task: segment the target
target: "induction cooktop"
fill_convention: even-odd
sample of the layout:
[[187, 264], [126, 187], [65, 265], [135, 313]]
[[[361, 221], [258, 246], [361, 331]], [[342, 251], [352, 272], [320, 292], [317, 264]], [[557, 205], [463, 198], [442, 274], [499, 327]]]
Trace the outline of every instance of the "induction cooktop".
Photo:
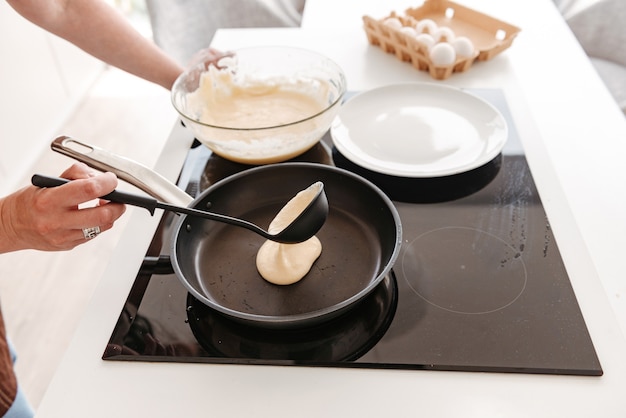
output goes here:
[[[329, 136], [296, 160], [338, 165], [371, 180], [391, 197], [400, 214], [403, 230], [402, 250], [391, 272], [371, 294], [342, 316], [310, 328], [286, 330], [265, 329], [236, 322], [208, 308], [189, 295], [172, 270], [168, 252], [174, 214], [164, 214], [103, 355], [103, 360], [183, 362], [443, 370], [600, 376], [603, 372], [557, 245], [502, 92], [496, 89], [467, 90], [493, 104], [506, 117], [510, 135], [502, 153], [490, 162], [467, 173], [432, 179], [407, 179], [374, 173], [356, 166], [334, 149]], [[195, 142], [189, 153], [178, 184], [193, 196], [220, 179], [248, 167], [214, 156], [207, 148]]]

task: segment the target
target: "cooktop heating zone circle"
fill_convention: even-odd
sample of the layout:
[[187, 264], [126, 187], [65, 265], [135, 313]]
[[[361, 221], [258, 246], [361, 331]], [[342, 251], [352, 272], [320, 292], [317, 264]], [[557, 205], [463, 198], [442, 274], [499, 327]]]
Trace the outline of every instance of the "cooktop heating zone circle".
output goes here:
[[446, 311], [462, 314], [485, 314], [501, 310], [514, 303], [523, 294], [527, 281], [527, 271], [520, 252], [497, 236], [474, 228], [464, 227], [442, 227], [422, 233], [406, 246], [402, 257], [401, 270], [411, 289], [421, 298], [430, 304]]

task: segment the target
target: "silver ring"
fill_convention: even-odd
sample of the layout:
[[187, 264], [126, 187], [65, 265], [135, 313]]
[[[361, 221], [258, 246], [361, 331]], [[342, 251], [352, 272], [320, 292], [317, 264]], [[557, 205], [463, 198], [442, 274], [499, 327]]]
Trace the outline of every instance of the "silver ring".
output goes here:
[[94, 226], [96, 227], [86, 228], [82, 229], [82, 230], [85, 240], [89, 240], [95, 238], [101, 231], [99, 226]]

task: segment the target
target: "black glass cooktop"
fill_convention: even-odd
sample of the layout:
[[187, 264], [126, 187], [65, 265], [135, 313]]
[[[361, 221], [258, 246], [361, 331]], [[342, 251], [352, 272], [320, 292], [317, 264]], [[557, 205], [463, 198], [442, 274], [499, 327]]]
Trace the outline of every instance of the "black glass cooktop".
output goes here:
[[[332, 164], [356, 172], [373, 181], [393, 199], [401, 218], [403, 229], [402, 249], [393, 270], [366, 299], [343, 315], [320, 325], [297, 330], [264, 329], [232, 321], [194, 299], [179, 281], [168, 262], [169, 234], [174, 215], [165, 214], [102, 357], [107, 360], [188, 362], [447, 370], [586, 375], [602, 376], [602, 370], [529, 169], [501, 90], [470, 90], [498, 107], [509, 123], [509, 139], [503, 153], [484, 166], [464, 174], [435, 179], [402, 179], [372, 173], [355, 166], [330, 147], [329, 137], [297, 160]], [[247, 168], [212, 155], [204, 146], [191, 148], [178, 185], [194, 195], [221, 178]]]

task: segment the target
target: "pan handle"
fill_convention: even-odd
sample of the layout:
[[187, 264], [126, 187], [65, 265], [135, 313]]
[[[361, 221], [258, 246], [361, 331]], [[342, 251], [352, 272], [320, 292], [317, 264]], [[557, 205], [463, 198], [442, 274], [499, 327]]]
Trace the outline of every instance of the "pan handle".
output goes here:
[[114, 173], [121, 179], [133, 185], [159, 200], [165, 202], [186, 207], [192, 202], [193, 198], [157, 172], [135, 161], [122, 157], [93, 145], [87, 144], [67, 136], [59, 136], [51, 144], [52, 150], [82, 162], [93, 168], [104, 172], [109, 171]]

